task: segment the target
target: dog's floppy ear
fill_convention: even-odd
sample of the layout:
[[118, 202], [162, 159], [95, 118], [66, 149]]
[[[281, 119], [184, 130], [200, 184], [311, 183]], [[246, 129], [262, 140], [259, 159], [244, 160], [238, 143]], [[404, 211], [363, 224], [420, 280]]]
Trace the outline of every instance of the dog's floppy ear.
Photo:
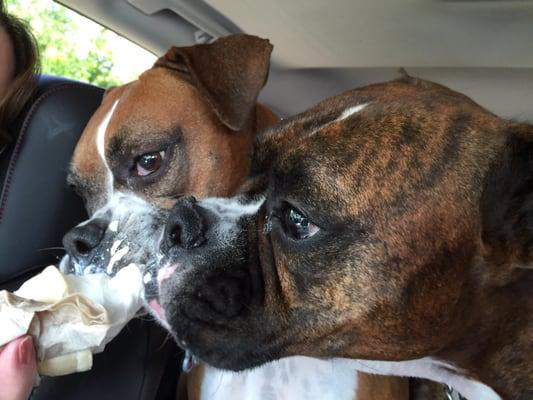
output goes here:
[[481, 206], [483, 226], [483, 241], [498, 262], [512, 265], [522, 268], [533, 268], [533, 126], [525, 125], [514, 125], [509, 128], [507, 140], [500, 156], [492, 166], [489, 174], [486, 179], [481, 202]]
[[240, 130], [248, 119], [255, 105], [259, 92], [267, 81], [272, 47], [268, 40], [244, 34], [240, 34], [221, 38], [210, 44], [204, 44], [187, 47], [172, 47], [164, 56], [157, 60], [154, 66], [170, 68], [189, 75], [191, 80], [198, 88], [210, 104], [221, 121], [232, 130]]

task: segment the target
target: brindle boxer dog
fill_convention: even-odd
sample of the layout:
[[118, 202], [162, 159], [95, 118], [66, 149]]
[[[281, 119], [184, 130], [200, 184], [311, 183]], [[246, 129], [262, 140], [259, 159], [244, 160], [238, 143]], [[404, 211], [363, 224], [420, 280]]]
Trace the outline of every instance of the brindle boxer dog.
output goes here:
[[398, 80], [356, 89], [324, 101], [308, 111], [283, 122], [259, 136], [252, 175], [241, 196], [230, 199], [211, 198], [198, 202], [189, 196], [178, 201], [168, 220], [162, 249], [166, 255], [159, 273], [161, 304], [175, 338], [199, 358], [216, 367], [241, 371], [282, 357], [298, 355], [333, 358], [332, 364], [388, 374], [424, 377], [449, 384], [471, 400], [511, 399], [528, 400], [533, 398], [533, 126], [500, 119], [465, 96], [434, 83], [407, 77]]
[[[104, 271], [111, 275], [130, 263], [138, 264], [144, 271], [148, 300], [155, 294], [157, 255], [154, 251], [155, 244], [161, 236], [167, 211], [181, 195], [226, 196], [234, 194], [249, 172], [253, 139], [257, 131], [277, 122], [277, 118], [271, 111], [256, 103], [257, 96], [267, 79], [271, 46], [268, 41], [246, 35], [234, 35], [207, 45], [171, 49], [135, 82], [110, 90], [82, 135], [73, 156], [69, 181], [84, 199], [91, 218], [69, 232], [63, 241], [69, 254], [61, 262], [62, 271], [81, 274]], [[280, 394], [279, 399], [294, 394], [299, 398], [300, 382], [295, 379], [313, 381], [317, 373], [325, 368], [330, 375], [329, 364], [312, 360], [303, 362], [293, 361], [289, 365], [294, 369], [258, 369], [254, 374], [229, 375], [213, 369], [196, 368], [188, 376], [187, 382], [190, 399], [209, 398], [234, 398], [239, 391], [244, 397], [259, 396], [273, 383]], [[360, 375], [359, 388], [379, 387], [383, 399], [404, 399], [397, 394], [405, 390], [406, 382]], [[337, 381], [345, 383], [339, 390], [352, 392], [357, 382], [354, 368], [336, 372]], [[293, 383], [280, 381], [281, 376], [294, 379]], [[160, 313], [156, 302], [151, 305]]]

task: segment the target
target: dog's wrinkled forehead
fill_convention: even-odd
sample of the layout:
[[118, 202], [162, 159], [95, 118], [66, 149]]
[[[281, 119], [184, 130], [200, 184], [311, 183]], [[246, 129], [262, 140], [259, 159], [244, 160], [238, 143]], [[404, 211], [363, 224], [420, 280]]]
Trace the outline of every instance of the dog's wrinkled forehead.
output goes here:
[[[183, 109], [183, 114], [193, 114], [191, 108], [196, 110], [207, 107], [194, 94], [194, 88], [182, 80], [170, 79], [158, 71], [148, 71], [140, 79], [107, 92], [101, 104], [87, 125], [76, 147], [71, 163], [69, 181], [80, 189], [80, 194], [88, 202], [87, 207], [92, 214], [109, 200], [114, 190], [129, 189], [138, 192], [137, 188], [129, 188], [119, 179], [127, 162], [131, 162], [136, 157], [148, 152], [158, 151], [163, 144], [167, 144], [184, 119], [175, 105], [179, 103]], [[174, 92], [181, 94], [178, 99], [167, 101]], [[119, 160], [121, 163], [119, 172], [115, 165]], [[126, 159], [118, 160], [122, 154]]]
[[311, 203], [327, 204], [328, 196], [340, 215], [349, 215], [363, 209], [375, 208], [377, 204], [392, 207], [404, 201], [398, 196], [406, 192], [416, 196], [422, 193], [438, 193], [437, 187], [445, 184], [448, 178], [462, 174], [478, 174], [477, 166], [467, 165], [466, 160], [481, 159], [484, 150], [482, 131], [497, 130], [500, 123], [498, 119], [466, 97], [436, 84], [422, 81], [393, 81], [358, 89], [325, 101], [304, 113], [282, 122], [261, 135], [256, 143], [255, 174], [268, 173], [275, 189], [287, 196], [307, 200]]
[[[348, 169], [353, 167], [352, 160], [338, 160], [349, 150], [346, 146], [360, 148], [365, 137], [358, 134], [358, 125], [364, 125], [368, 114], [376, 113], [373, 102], [349, 102], [333, 109], [324, 109], [317, 112], [294, 117], [281, 123], [263, 134], [256, 143], [256, 150], [252, 172], [254, 176], [268, 175], [269, 190], [290, 198], [311, 200], [316, 196], [321, 197], [332, 196], [332, 203], [344, 202], [345, 195], [340, 189], [330, 190], [339, 184], [339, 175], [353, 174]], [[346, 140], [346, 126], [352, 128], [353, 135]], [[338, 169], [339, 164], [346, 161], [345, 167]], [[317, 205], [319, 200], [315, 198]]]
[[375, 141], [396, 135], [402, 130], [410, 129], [411, 136], [434, 135], [426, 127], [438, 127], [440, 131], [463, 110], [463, 114], [468, 114], [474, 119], [484, 119], [488, 113], [466, 96], [434, 83], [408, 77], [393, 81], [381, 83], [353, 90], [325, 100], [307, 111], [284, 120], [259, 135], [256, 141], [256, 164], [279, 160], [295, 151], [302, 153], [316, 147], [323, 146], [320, 150], [326, 153], [335, 142], [361, 141], [363, 137], [369, 137]]

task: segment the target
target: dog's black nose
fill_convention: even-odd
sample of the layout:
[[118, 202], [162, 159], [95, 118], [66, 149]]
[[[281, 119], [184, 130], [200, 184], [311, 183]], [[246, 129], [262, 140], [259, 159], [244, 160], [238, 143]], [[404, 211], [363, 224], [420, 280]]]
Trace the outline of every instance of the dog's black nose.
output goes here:
[[86, 223], [70, 230], [63, 238], [63, 244], [69, 256], [70, 256], [79, 261], [90, 261], [93, 251], [101, 242], [108, 226], [108, 222], [102, 219], [93, 219]]
[[195, 198], [189, 196], [180, 198], [171, 211], [168, 218], [165, 228], [164, 237], [161, 246], [161, 250], [166, 254], [172, 247], [180, 247], [186, 249], [191, 249], [199, 246], [205, 241], [204, 232], [204, 222]]

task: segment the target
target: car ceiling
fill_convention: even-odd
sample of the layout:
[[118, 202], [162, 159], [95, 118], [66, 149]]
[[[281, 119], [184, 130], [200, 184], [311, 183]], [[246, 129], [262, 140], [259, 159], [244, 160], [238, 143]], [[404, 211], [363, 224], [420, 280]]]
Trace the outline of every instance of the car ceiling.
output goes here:
[[533, 66], [533, 53], [530, 48], [533, 35], [533, 2], [487, 1], [376, 0], [290, 0], [271, 0], [267, 1], [247, 0], [206, 0], [209, 4], [225, 15], [231, 16], [233, 22], [247, 32], [253, 32], [269, 38], [278, 45], [276, 61], [291, 67], [388, 67], [392, 66], [443, 67], [451, 66], [472, 67], [529, 67]]
[[281, 114], [292, 114], [303, 110], [323, 98], [349, 88], [396, 77], [398, 67], [405, 67], [410, 74], [437, 81], [469, 95], [486, 107], [503, 116], [520, 119], [533, 118], [533, 1], [493, 0], [271, 0], [92, 0], [58, 0], [63, 4], [83, 14], [159, 55], [172, 45], [187, 45], [208, 41], [231, 33], [244, 32], [268, 38], [274, 45], [271, 76], [261, 99]]

